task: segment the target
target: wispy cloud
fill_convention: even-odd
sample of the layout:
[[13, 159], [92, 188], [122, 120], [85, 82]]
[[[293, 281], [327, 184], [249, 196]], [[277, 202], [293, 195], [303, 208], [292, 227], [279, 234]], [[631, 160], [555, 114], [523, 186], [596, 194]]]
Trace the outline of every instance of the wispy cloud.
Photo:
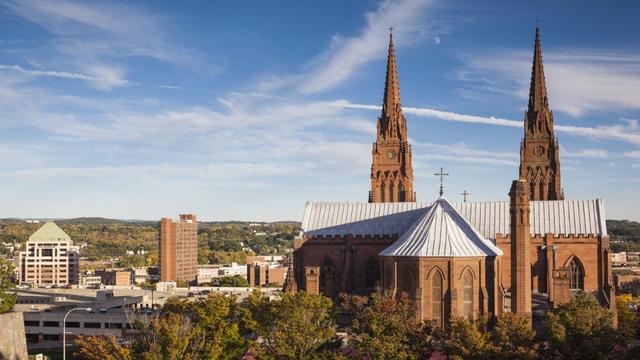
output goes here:
[[177, 41], [173, 41], [171, 34], [165, 30], [170, 27], [170, 19], [149, 9], [136, 6], [110, 3], [87, 3], [62, 0], [54, 2], [38, 0], [27, 0], [19, 1], [9, 0], [1, 4], [18, 15], [42, 27], [54, 35], [50, 51], [65, 56], [68, 62], [74, 61], [80, 67], [103, 66], [115, 57], [130, 56], [139, 56], [157, 59], [168, 63], [210, 72], [219, 71], [219, 67], [204, 60], [204, 56], [193, 49], [184, 47]]
[[18, 65], [10, 65], [0, 64], [0, 70], [14, 71], [31, 77], [47, 77], [67, 79], [88, 81], [93, 83], [98, 88], [108, 90], [109, 89], [127, 84], [127, 80], [124, 77], [124, 71], [119, 68], [100, 65], [95, 65], [89, 68], [92, 75], [72, 72], [51, 70], [26, 69]]
[[[633, 125], [628, 122], [623, 122], [617, 125], [590, 127], [582, 127], [562, 125], [555, 125], [555, 130], [566, 133], [593, 139], [605, 139], [621, 141], [636, 144], [640, 144], [640, 133]], [[450, 121], [514, 127], [523, 127], [522, 121], [510, 120], [491, 116], [487, 117], [447, 112], [429, 108], [403, 107], [403, 109], [406, 113], [424, 117]], [[344, 100], [333, 101], [334, 106], [346, 108], [376, 110], [380, 111], [381, 107], [376, 105], [361, 104], [357, 104]]]
[[576, 150], [572, 149], [568, 149], [561, 145], [561, 153], [562, 157], [571, 158], [606, 158], [611, 156], [606, 150], [602, 149], [592, 148]]
[[318, 93], [334, 87], [342, 83], [351, 77], [361, 68], [368, 63], [384, 58], [387, 53], [389, 27], [393, 25], [396, 47], [411, 43], [426, 36], [428, 30], [426, 26], [432, 26], [437, 22], [432, 18], [430, 22], [424, 21], [428, 16], [427, 12], [434, 2], [430, 0], [401, 0], [397, 1], [385, 0], [380, 4], [376, 10], [365, 14], [366, 24], [358, 35], [349, 37], [334, 35], [327, 50], [310, 61], [303, 72], [298, 74], [272, 77], [260, 84], [259, 89], [264, 90], [270, 90], [284, 86], [292, 86], [302, 93]]
[[449, 162], [458, 162], [478, 164], [488, 164], [514, 167], [518, 165], [518, 154], [514, 152], [499, 152], [480, 149], [473, 147], [463, 143], [445, 144], [423, 143], [411, 140], [412, 147], [420, 150], [414, 153], [415, 161], [428, 160], [443, 160]]
[[[550, 97], [550, 104], [553, 109], [578, 117], [588, 113], [640, 109], [640, 53], [629, 50], [616, 51], [583, 49], [569, 50], [552, 49], [543, 49], [546, 79]], [[477, 82], [477, 92], [483, 92], [489, 89], [508, 89], [522, 99], [527, 99], [530, 79], [532, 51], [508, 49], [489, 52], [468, 57], [467, 66], [463, 71], [466, 81]], [[487, 78], [493, 79], [489, 84], [482, 80]]]

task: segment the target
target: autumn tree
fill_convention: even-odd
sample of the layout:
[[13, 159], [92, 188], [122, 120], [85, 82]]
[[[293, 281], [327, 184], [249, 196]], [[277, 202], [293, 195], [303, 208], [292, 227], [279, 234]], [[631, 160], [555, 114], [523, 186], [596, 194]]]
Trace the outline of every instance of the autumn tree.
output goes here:
[[4, 259], [0, 258], [0, 314], [8, 312], [12, 310], [15, 305], [16, 301], [16, 294], [13, 290], [15, 287], [15, 285], [11, 279], [14, 277], [14, 268], [13, 263], [9, 260]]
[[221, 294], [212, 294], [207, 297], [196, 301], [171, 299], [166, 303], [162, 310], [162, 315], [167, 316], [174, 314], [187, 316], [193, 324], [191, 333], [195, 336], [200, 334], [205, 338], [199, 351], [209, 359], [236, 359], [240, 357], [246, 348], [246, 344], [240, 333], [239, 324], [239, 313], [235, 297]]
[[491, 338], [494, 346], [493, 350], [495, 359], [515, 359], [530, 360], [539, 358], [538, 344], [535, 341], [536, 333], [532, 328], [531, 317], [526, 317], [508, 312], [499, 317], [496, 324], [491, 332]]
[[76, 342], [79, 348], [78, 353], [83, 358], [91, 360], [102, 360], [98, 355], [107, 351], [118, 357], [106, 358], [116, 360], [141, 359], [145, 360], [200, 359], [239, 359], [246, 350], [246, 342], [240, 335], [238, 324], [238, 311], [235, 297], [228, 297], [218, 293], [196, 301], [169, 299], [158, 316], [150, 316], [134, 315], [130, 320], [137, 333], [131, 345], [125, 346], [108, 337], [99, 337], [79, 338]]
[[601, 359], [610, 354], [619, 340], [613, 327], [611, 313], [600, 305], [593, 295], [585, 292], [578, 292], [568, 303], [564, 304], [553, 312], [549, 313], [547, 323], [549, 334], [551, 350], [555, 356], [560, 356], [564, 359]]
[[249, 310], [245, 313], [249, 317], [243, 320], [246, 328], [256, 331], [262, 341], [255, 343], [252, 351], [258, 359], [269, 359], [296, 360], [320, 358], [334, 358], [340, 354], [333, 354], [326, 349], [335, 338], [336, 332], [335, 314], [332, 300], [322, 295], [315, 295], [302, 292], [291, 294], [283, 294], [281, 299], [270, 301], [263, 295], [254, 292], [242, 306]]
[[486, 329], [487, 320], [482, 318], [476, 320], [464, 318], [453, 318], [450, 322], [448, 337], [444, 344], [446, 352], [451, 360], [456, 360], [491, 359], [493, 355], [497, 353], [498, 349], [493, 343], [490, 332]]
[[434, 350], [440, 334], [431, 323], [422, 323], [416, 320], [414, 305], [405, 294], [397, 299], [392, 297], [375, 294], [369, 297], [341, 295], [343, 313], [349, 314], [351, 327], [354, 337], [350, 343], [362, 357], [369, 359], [414, 359], [428, 357], [429, 353]]
[[618, 320], [618, 332], [624, 339], [634, 339], [637, 333], [640, 322], [637, 311], [638, 307], [638, 303], [634, 299], [632, 295], [628, 294], [616, 296], [616, 301]]
[[74, 357], [86, 360], [132, 360], [134, 359], [131, 348], [127, 346], [123, 346], [115, 336], [90, 336], [86, 337], [80, 336], [76, 338], [75, 342], [79, 349], [74, 353]]

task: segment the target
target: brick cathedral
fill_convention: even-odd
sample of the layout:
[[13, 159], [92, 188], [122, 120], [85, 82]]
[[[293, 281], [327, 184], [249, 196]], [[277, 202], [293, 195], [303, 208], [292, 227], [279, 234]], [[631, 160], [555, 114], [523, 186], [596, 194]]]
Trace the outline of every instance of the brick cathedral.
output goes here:
[[404, 292], [415, 302], [417, 315], [421, 320], [433, 320], [442, 326], [453, 316], [499, 315], [506, 311], [530, 316], [536, 310], [544, 311], [566, 302], [578, 290], [592, 292], [606, 308], [615, 309], [611, 270], [609, 243], [602, 200], [565, 200], [561, 183], [558, 141], [554, 133], [553, 114], [549, 105], [544, 73], [540, 35], [536, 28], [529, 100], [523, 123], [524, 134], [520, 149], [519, 178], [511, 183], [506, 201], [451, 203], [442, 195], [433, 202], [417, 202], [413, 186], [411, 147], [407, 139], [407, 122], [402, 112], [397, 67], [391, 33], [390, 38], [382, 112], [377, 121], [377, 137], [372, 149], [371, 188], [367, 203], [306, 203], [300, 237], [295, 240], [294, 263], [288, 282], [291, 287], [336, 298], [339, 293], [367, 293], [378, 290], [394, 296]]

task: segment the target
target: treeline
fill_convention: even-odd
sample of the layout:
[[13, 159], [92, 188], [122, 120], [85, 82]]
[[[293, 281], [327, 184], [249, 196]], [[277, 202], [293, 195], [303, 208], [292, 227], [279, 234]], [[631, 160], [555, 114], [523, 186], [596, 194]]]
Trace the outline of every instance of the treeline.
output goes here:
[[612, 251], [616, 252], [623, 251], [627, 251], [640, 252], [640, 222], [625, 220], [608, 220], [606, 222], [608, 233], [610, 237]]
[[418, 322], [414, 317], [414, 305], [406, 296], [396, 299], [375, 294], [369, 297], [355, 296], [342, 296], [338, 305], [322, 295], [310, 295], [303, 292], [288, 294], [272, 301], [257, 290], [238, 304], [236, 298], [217, 294], [194, 301], [173, 298], [168, 300], [156, 317], [133, 318], [133, 325], [139, 332], [123, 344], [112, 337], [95, 337], [79, 338], [76, 343], [80, 349], [75, 353], [79, 358], [91, 360], [176, 359], [239, 359], [246, 353], [257, 359], [427, 359], [431, 357], [454, 359], [638, 359], [640, 348], [635, 341], [638, 327], [638, 314], [630, 309], [631, 297], [619, 299], [619, 328], [613, 328], [612, 314], [601, 306], [593, 296], [587, 293], [579, 293], [568, 303], [550, 313], [540, 326], [544, 329], [538, 333], [531, 326], [530, 319], [507, 313], [492, 322], [484, 318], [474, 320], [454, 318], [443, 332], [431, 322]]
[[[245, 263], [247, 255], [284, 255], [292, 246], [292, 241], [299, 231], [299, 223], [291, 222], [263, 223], [233, 222], [204, 222], [198, 224], [199, 262], [204, 264], [215, 263], [229, 263], [234, 262]], [[72, 239], [76, 245], [87, 244], [81, 251], [81, 256], [93, 259], [101, 259], [115, 257], [124, 257], [128, 251], [135, 251], [143, 250], [148, 253], [134, 258], [121, 260], [141, 265], [154, 263], [157, 257], [159, 226], [159, 222], [149, 221], [127, 221], [97, 218], [77, 218], [79, 219], [56, 220], [56, 224], [62, 228]], [[29, 223], [23, 220], [3, 219], [0, 222], [0, 241], [7, 243], [22, 244], [45, 222]]]

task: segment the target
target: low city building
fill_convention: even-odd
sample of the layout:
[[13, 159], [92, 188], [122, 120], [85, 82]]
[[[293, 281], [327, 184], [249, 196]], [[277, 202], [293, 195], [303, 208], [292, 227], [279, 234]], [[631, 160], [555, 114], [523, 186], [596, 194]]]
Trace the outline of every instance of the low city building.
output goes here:
[[627, 253], [625, 252], [620, 252], [616, 253], [612, 253], [611, 256], [612, 265], [615, 266], [622, 266], [626, 265], [627, 261]]
[[[67, 342], [71, 343], [78, 336], [112, 335], [118, 338], [122, 338], [130, 328], [129, 323], [132, 316], [136, 313], [136, 309], [143, 308], [144, 294], [143, 290], [116, 294], [114, 290], [62, 289], [34, 289], [30, 290], [18, 290], [18, 298], [14, 310], [23, 314], [28, 349], [59, 347], [62, 340], [64, 317], [69, 314], [66, 321]], [[68, 311], [78, 308], [70, 313]]]
[[237, 275], [245, 277], [247, 274], [247, 265], [240, 265], [236, 263], [233, 263], [229, 265], [199, 265], [198, 270], [197, 283], [200, 284], [210, 283], [220, 278], [227, 276], [232, 276]]
[[83, 274], [81, 275], [80, 276], [79, 285], [86, 286], [91, 286], [100, 285], [102, 284], [102, 280], [100, 276], [91, 275], [87, 274]]
[[133, 271], [129, 270], [121, 269], [106, 269], [102, 270], [97, 270], [94, 272], [95, 276], [100, 276], [102, 285], [121, 286], [131, 286], [133, 281]]
[[135, 267], [131, 269], [133, 278], [133, 282], [136, 284], [140, 284], [144, 283], [150, 279], [148, 270], [150, 269], [147, 267]]
[[247, 264], [247, 280], [250, 287], [256, 287], [272, 285], [283, 286], [288, 269], [279, 265], [265, 264], [255, 264]]

